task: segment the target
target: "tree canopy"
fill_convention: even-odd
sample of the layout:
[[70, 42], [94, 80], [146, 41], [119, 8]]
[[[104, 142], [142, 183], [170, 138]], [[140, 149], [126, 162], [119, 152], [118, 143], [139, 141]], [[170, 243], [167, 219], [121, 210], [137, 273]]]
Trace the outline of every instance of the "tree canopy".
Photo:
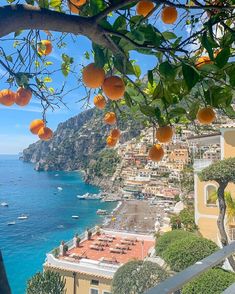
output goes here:
[[[179, 1], [167, 0], [138, 1], [134, 0], [21, 0], [3, 0], [0, 5], [0, 35], [1, 39], [0, 58], [0, 66], [6, 72], [3, 76], [8, 88], [14, 89], [19, 86], [30, 89], [33, 95], [40, 100], [42, 106], [43, 118], [46, 122], [46, 110], [50, 108], [57, 109], [63, 102], [63, 97], [79, 85], [84, 84], [73, 55], [66, 51], [66, 43], [69, 37], [78, 44], [78, 36], [82, 35], [88, 38], [92, 43], [92, 52], [84, 52], [84, 57], [95, 63], [96, 67], [104, 69], [106, 76], [120, 76], [124, 84], [123, 99], [112, 98], [108, 93], [110, 85], [96, 88], [86, 87], [85, 103], [90, 103], [90, 98], [99, 93], [105, 92], [107, 101], [114, 111], [119, 120], [122, 116], [122, 106], [126, 105], [135, 115], [140, 114], [144, 116], [146, 122], [149, 126], [164, 125], [194, 121], [203, 107], [212, 107], [207, 112], [202, 111], [198, 117], [202, 124], [212, 122], [215, 118], [214, 110], [233, 118], [235, 114], [232, 106], [235, 83], [235, 65], [232, 58], [234, 53], [232, 46], [235, 38], [234, 27], [234, 0], [183, 0]], [[70, 85], [70, 90], [63, 84], [60, 89], [53, 88], [53, 79], [61, 72], [65, 78], [73, 77], [75, 85]], [[153, 57], [153, 62], [148, 65], [148, 69], [141, 73], [142, 66], [133, 57], [133, 52]], [[60, 66], [54, 65], [50, 59], [50, 52], [56, 47], [62, 50]], [[40, 138], [47, 140], [53, 135], [48, 130], [40, 133]], [[109, 138], [108, 143], [113, 146], [114, 142]], [[3, 105], [9, 104], [4, 102], [2, 97]], [[12, 44], [12, 50], [8, 49]]]
[[149, 261], [134, 260], [127, 263], [120, 267], [115, 274], [112, 283], [112, 294], [125, 294], [127, 293], [132, 294], [142, 294], [148, 289], [154, 286], [160, 282], [166, 279], [168, 275], [166, 271], [157, 264]]

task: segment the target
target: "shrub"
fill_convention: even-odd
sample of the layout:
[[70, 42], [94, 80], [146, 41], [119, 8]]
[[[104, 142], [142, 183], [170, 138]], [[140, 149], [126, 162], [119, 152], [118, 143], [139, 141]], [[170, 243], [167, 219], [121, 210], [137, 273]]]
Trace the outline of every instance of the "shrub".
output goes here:
[[156, 240], [156, 254], [160, 256], [162, 256], [163, 251], [166, 250], [171, 243], [177, 240], [185, 238], [185, 237], [194, 236], [192, 233], [187, 232], [183, 230], [174, 230], [169, 232], [168, 232], [163, 235]]
[[26, 293], [29, 294], [37, 294], [41, 293], [46, 294], [52, 294], [50, 293], [57, 294], [64, 294], [65, 292], [64, 287], [65, 289], [65, 281], [61, 276], [60, 274], [52, 271], [46, 270], [48, 271], [46, 271], [42, 273], [40, 272], [35, 274], [27, 283], [27, 288]]
[[171, 243], [168, 247], [162, 254], [163, 259], [168, 263], [172, 270], [176, 271], [180, 271], [184, 269], [198, 261], [208, 256], [214, 252], [219, 248], [215, 243], [210, 240], [203, 238], [195, 236], [189, 236]]
[[185, 208], [180, 212], [179, 217], [184, 227], [187, 231], [193, 231], [197, 229], [197, 225], [195, 223], [194, 218], [195, 220], [194, 214], [194, 210], [187, 208]]
[[118, 269], [114, 276], [112, 284], [112, 294], [142, 294], [148, 289], [154, 286], [160, 282], [167, 278], [167, 274], [165, 270], [161, 268], [158, 264], [152, 262], [135, 260], [136, 261], [131, 261], [125, 264]]
[[194, 280], [183, 287], [182, 292], [182, 294], [190, 294], [194, 293], [199, 294], [220, 294], [233, 283], [235, 282], [235, 274], [231, 272], [226, 271], [222, 269], [216, 268], [218, 269], [211, 269], [204, 273]]

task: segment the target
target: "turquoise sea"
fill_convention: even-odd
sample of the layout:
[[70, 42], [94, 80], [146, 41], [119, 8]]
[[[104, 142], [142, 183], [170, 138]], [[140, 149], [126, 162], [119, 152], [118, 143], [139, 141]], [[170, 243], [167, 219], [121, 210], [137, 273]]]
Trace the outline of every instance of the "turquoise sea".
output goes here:
[[[93, 227], [94, 225], [102, 222], [103, 218], [96, 215], [97, 208], [112, 210], [116, 204], [112, 203], [103, 203], [98, 200], [79, 200], [76, 195], [81, 195], [87, 192], [92, 193], [100, 192], [98, 188], [84, 183], [81, 176], [78, 172], [37, 172], [33, 169], [33, 165], [20, 161], [17, 156], [12, 156], [0, 155], [0, 202], [7, 202], [9, 207], [0, 207], [0, 247], [2, 251], [8, 276], [13, 294], [24, 294], [27, 280], [38, 271], [42, 270], [42, 265], [45, 259], [46, 253], [58, 245], [61, 240], [70, 240], [76, 232], [81, 233], [88, 227]], [[28, 215], [28, 219], [20, 221], [16, 218], [22, 214]], [[7, 222], [16, 221], [16, 224], [8, 227]], [[80, 219], [76, 220], [71, 218], [72, 215], [79, 215]], [[63, 190], [57, 190], [60, 186]]]

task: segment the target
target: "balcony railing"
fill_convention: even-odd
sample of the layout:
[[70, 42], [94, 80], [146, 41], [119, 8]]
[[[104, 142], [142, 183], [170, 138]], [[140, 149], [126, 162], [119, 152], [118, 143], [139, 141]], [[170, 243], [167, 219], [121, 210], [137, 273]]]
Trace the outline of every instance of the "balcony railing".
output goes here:
[[[200, 261], [181, 272], [167, 279], [155, 287], [149, 290], [144, 294], [165, 294], [180, 293], [180, 291], [183, 287], [186, 284], [201, 274], [205, 272], [209, 269], [217, 265], [223, 261], [228, 257], [235, 253], [235, 241], [229, 245], [221, 249], [209, 256]], [[235, 294], [235, 284], [233, 284], [221, 294]]]

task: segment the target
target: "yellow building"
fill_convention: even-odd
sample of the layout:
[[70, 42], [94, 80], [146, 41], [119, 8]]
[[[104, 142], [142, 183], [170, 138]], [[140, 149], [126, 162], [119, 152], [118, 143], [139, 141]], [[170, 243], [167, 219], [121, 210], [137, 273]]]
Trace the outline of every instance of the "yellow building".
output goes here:
[[[79, 244], [76, 243], [76, 239], [62, 245], [58, 248], [47, 254], [46, 260], [44, 264], [44, 270], [51, 270], [60, 273], [65, 280], [66, 284], [65, 289], [67, 294], [111, 294], [111, 287], [113, 276], [120, 266], [131, 260], [136, 259], [142, 260], [154, 253], [154, 247], [155, 241], [153, 235], [144, 235], [132, 233], [119, 232], [108, 230], [103, 230], [99, 229], [98, 231], [93, 230], [92, 236], [88, 239], [88, 234], [84, 234], [79, 236], [81, 240]], [[68, 246], [68, 251], [64, 250], [64, 245]]]
[[[188, 139], [192, 150], [196, 155], [194, 159], [194, 181], [195, 213], [195, 221], [198, 226], [200, 231], [203, 236], [212, 240], [219, 245], [219, 232], [217, 227], [218, 207], [217, 202], [212, 196], [217, 190], [218, 184], [214, 182], [201, 182], [198, 176], [198, 173], [215, 161], [218, 160], [218, 156], [212, 159], [205, 159], [203, 154], [217, 145], [217, 153], [220, 145], [220, 159], [225, 159], [231, 157], [235, 157], [235, 128], [222, 128], [219, 132], [212, 134], [202, 136], [192, 137]], [[229, 236], [230, 240], [235, 240], [235, 225], [226, 223], [226, 229]], [[225, 191], [230, 191], [233, 197], [235, 197], [235, 185], [230, 183]], [[200, 159], [196, 158], [200, 156]]]

